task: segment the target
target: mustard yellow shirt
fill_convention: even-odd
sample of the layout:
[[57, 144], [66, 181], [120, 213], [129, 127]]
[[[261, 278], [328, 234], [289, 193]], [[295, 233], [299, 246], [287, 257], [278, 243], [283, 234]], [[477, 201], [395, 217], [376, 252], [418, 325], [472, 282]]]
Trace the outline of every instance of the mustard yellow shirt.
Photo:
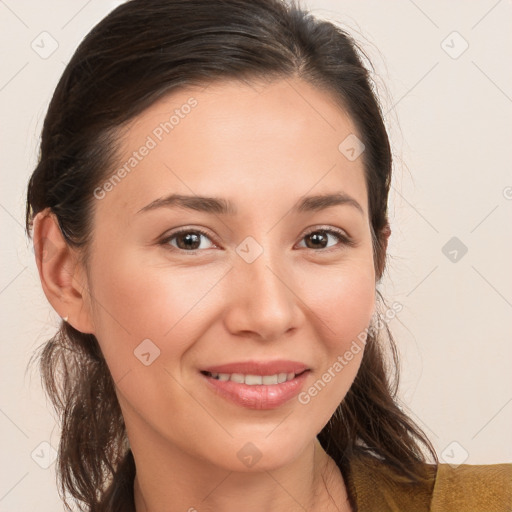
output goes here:
[[415, 485], [404, 483], [396, 483], [388, 478], [390, 470], [374, 459], [358, 458], [350, 463], [350, 472], [345, 477], [348, 494], [357, 512], [512, 512], [512, 464], [472, 465], [465, 464], [454, 467], [447, 464], [439, 464], [437, 468], [433, 465], [429, 465], [430, 479], [423, 485]]

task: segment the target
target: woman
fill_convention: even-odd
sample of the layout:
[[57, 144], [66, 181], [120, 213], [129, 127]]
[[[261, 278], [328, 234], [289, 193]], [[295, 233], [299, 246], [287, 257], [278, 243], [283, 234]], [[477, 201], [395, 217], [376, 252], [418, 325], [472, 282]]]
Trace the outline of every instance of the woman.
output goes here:
[[394, 308], [386, 306], [375, 288], [384, 272], [388, 237], [387, 201], [391, 177], [391, 152], [377, 98], [354, 41], [337, 27], [277, 0], [133, 0], [117, 8], [91, 31], [74, 54], [55, 91], [44, 123], [39, 163], [28, 183], [26, 230], [32, 231], [42, 290], [64, 321], [58, 334], [46, 344], [40, 358], [45, 385], [63, 421], [58, 466], [62, 489], [92, 511], [335, 511], [509, 510], [510, 492], [504, 492], [511, 465], [454, 470], [439, 463], [427, 437], [395, 404], [396, 386], [385, 371], [382, 330], [388, 335], [395, 368], [398, 364], [387, 325], [381, 319]]

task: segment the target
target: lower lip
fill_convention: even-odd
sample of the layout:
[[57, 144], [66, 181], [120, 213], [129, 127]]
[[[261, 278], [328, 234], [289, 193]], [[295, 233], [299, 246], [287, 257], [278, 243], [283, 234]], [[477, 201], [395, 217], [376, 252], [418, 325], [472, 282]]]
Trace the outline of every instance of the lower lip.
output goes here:
[[246, 408], [259, 410], [274, 409], [279, 407], [291, 399], [298, 395], [309, 373], [309, 369], [293, 379], [285, 382], [273, 385], [249, 385], [233, 382], [235, 381], [221, 381], [213, 378], [207, 375], [201, 374], [213, 391], [226, 398], [238, 405]]

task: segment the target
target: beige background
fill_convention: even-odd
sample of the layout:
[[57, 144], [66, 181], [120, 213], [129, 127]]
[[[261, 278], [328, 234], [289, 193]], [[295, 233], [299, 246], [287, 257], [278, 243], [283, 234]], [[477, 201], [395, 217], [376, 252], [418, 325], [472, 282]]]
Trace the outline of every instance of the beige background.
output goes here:
[[[389, 302], [400, 302], [404, 308], [390, 324], [402, 354], [402, 401], [430, 436], [442, 461], [473, 464], [512, 462], [511, 422], [512, 418], [511, 341], [512, 282], [510, 265], [512, 250], [510, 225], [512, 205], [511, 147], [512, 87], [512, 59], [512, 1], [360, 1], [310, 0], [304, 3], [318, 16], [338, 21], [358, 39], [375, 65], [395, 155], [395, 173], [390, 212], [392, 232], [387, 274], [380, 288]], [[48, 102], [67, 61], [85, 34], [119, 2], [100, 0], [0, 0], [0, 42], [3, 62], [0, 70], [1, 146], [0, 230], [1, 240], [0, 306], [2, 331], [1, 356], [0, 440], [1, 446], [0, 509], [4, 512], [63, 510], [56, 492], [53, 449], [58, 447], [59, 429], [41, 391], [38, 372], [25, 372], [30, 354], [55, 331], [58, 319], [42, 292], [33, 256], [23, 229], [26, 184], [36, 160], [38, 139]], [[52, 55], [38, 55], [31, 44], [49, 52], [58, 44]], [[460, 244], [467, 246], [467, 253], [461, 257]]]

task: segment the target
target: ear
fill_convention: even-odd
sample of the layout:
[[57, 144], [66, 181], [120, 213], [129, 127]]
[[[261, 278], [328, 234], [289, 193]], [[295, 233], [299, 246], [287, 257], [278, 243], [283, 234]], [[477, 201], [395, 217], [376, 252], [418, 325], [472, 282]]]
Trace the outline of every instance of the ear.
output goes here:
[[383, 243], [382, 241], [384, 255], [385, 254], [386, 256], [387, 251], [389, 236], [390, 238], [391, 232], [389, 222], [386, 222], [386, 224], [382, 231]]
[[389, 238], [391, 234], [391, 230], [388, 221], [386, 224], [378, 234], [377, 236], [381, 254], [380, 259], [377, 266], [377, 281], [381, 280], [384, 270], [387, 257], [387, 250]]
[[79, 262], [76, 251], [66, 243], [54, 213], [48, 208], [36, 214], [33, 223], [33, 236], [34, 252], [41, 282], [44, 293], [55, 311], [63, 318], [67, 318], [67, 322], [78, 331], [94, 334], [94, 328], [93, 324], [85, 270]]

